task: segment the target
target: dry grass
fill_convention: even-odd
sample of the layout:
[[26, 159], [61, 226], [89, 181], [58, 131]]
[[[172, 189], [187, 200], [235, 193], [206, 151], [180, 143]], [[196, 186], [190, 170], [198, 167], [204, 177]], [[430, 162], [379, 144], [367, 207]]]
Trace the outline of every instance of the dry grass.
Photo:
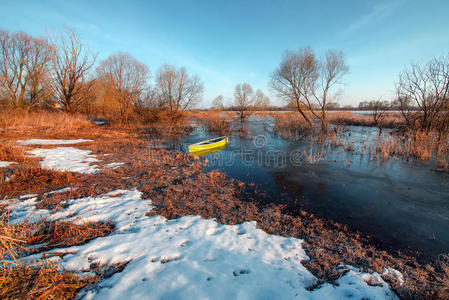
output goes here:
[[192, 124], [188, 123], [186, 119], [183, 119], [176, 122], [167, 121], [165, 120], [161, 120], [157, 122], [144, 124], [137, 129], [144, 134], [154, 137], [180, 136], [188, 134], [193, 131], [194, 127]]
[[16, 142], [15, 141], [7, 140], [0, 140], [1, 141], [0, 146], [0, 161], [20, 162], [24, 162], [28, 160], [27, 159], [23, 148], [18, 147]]
[[[263, 196], [248, 190], [243, 183], [227, 179], [225, 175], [217, 171], [206, 173], [202, 171], [200, 162], [182, 153], [173, 153], [157, 147], [148, 148], [146, 141], [140, 139], [135, 127], [125, 129], [108, 126], [92, 134], [89, 127], [85, 127], [77, 138], [96, 137], [95, 143], [87, 145], [81, 144], [77, 147], [93, 150], [104, 163], [118, 161], [126, 163], [117, 170], [105, 170], [101, 173], [93, 175], [44, 171], [35, 166], [26, 168], [25, 163], [19, 165], [16, 172], [18, 176], [6, 184], [1, 184], [0, 196], [17, 195], [23, 192], [30, 193], [39, 193], [39, 205], [46, 208], [57, 210], [67, 198], [94, 196], [118, 188], [128, 189], [136, 187], [152, 199], [156, 209], [148, 214], [158, 213], [170, 218], [194, 214], [200, 215], [205, 218], [215, 218], [219, 223], [232, 224], [255, 220], [260, 228], [269, 233], [305, 239], [304, 247], [310, 260], [303, 264], [322, 280], [333, 282], [345, 273], [341, 271], [341, 265], [349, 264], [368, 272], [374, 271], [381, 272], [384, 267], [392, 267], [402, 272], [405, 278], [405, 284], [401, 286], [394, 278], [385, 278], [401, 298], [420, 299], [432, 298], [447, 299], [449, 295], [449, 285], [448, 262], [445, 258], [425, 264], [408, 255], [385, 252], [375, 248], [369, 240], [339, 224], [329, 223], [305, 212], [297, 216], [288, 215], [282, 206], [276, 205], [261, 207], [258, 200]], [[49, 249], [53, 247], [64, 247], [72, 243], [82, 243], [102, 232], [111, 227], [102, 228], [100, 224], [93, 226], [68, 224], [41, 221], [39, 227], [28, 228], [26, 222], [17, 227], [6, 226], [9, 236], [16, 240], [3, 240], [4, 244], [20, 252], [18, 247], [29, 239], [31, 243], [44, 242]], [[66, 273], [53, 275], [59, 277], [60, 288], [54, 289], [54, 282], [47, 279], [39, 279], [37, 272], [30, 269], [12, 270], [2, 269], [2, 278], [15, 278], [14, 282], [6, 280], [10, 286], [1, 289], [19, 299], [39, 295], [46, 297], [73, 297], [85, 281], [70, 277], [64, 278]], [[45, 196], [41, 193], [67, 186], [73, 187], [72, 191], [57, 195]], [[57, 294], [59, 290], [64, 290], [64, 285], [73, 286], [73, 294]], [[37, 236], [13, 232], [20, 228], [26, 232], [33, 231], [38, 232]], [[349, 142], [339, 140], [336, 134], [335, 139], [336, 146], [347, 146]], [[29, 291], [43, 291], [34, 295]], [[14, 287], [17, 282], [22, 282], [20, 287]], [[439, 147], [432, 150], [443, 152]], [[43, 269], [42, 274], [50, 273]], [[9, 138], [17, 136], [10, 133]], [[35, 251], [47, 251], [43, 248]], [[415, 153], [426, 153], [420, 150]], [[48, 289], [52, 292], [44, 294]], [[65, 137], [61, 131], [60, 137]], [[105, 153], [112, 154], [103, 157]], [[299, 119], [296, 113], [295, 119]]]
[[69, 247], [77, 245], [82, 245], [95, 238], [105, 236], [111, 234], [114, 230], [114, 224], [108, 221], [104, 222], [88, 222], [81, 224], [76, 224], [72, 222], [64, 221], [51, 221], [41, 220], [40, 222], [32, 223], [25, 222], [14, 225], [17, 238], [24, 241], [26, 245], [30, 246], [39, 244], [40, 246], [31, 252], [39, 253], [43, 251], [48, 251], [55, 248]]
[[361, 115], [350, 112], [329, 112], [327, 115], [328, 120], [331, 124], [342, 125], [363, 126], [367, 126], [374, 127], [379, 126], [383, 128], [397, 128], [404, 125], [405, 123], [402, 116], [398, 113], [393, 113], [387, 112], [379, 122], [379, 124], [376, 123], [372, 114], [367, 114]]
[[28, 265], [22, 264], [15, 266], [11, 266], [0, 268], [0, 299], [73, 299], [81, 289], [88, 285], [95, 284], [98, 280], [94, 277], [81, 276], [75, 273], [58, 270], [58, 265], [49, 262], [45, 262], [38, 265]]
[[274, 120], [273, 132], [284, 139], [288, 139], [297, 140], [306, 135], [311, 135], [312, 131], [310, 127], [298, 113], [292, 112], [287, 112], [283, 113], [270, 113]]
[[17, 258], [20, 254], [25, 249], [22, 245], [26, 242], [19, 239], [16, 235], [16, 231], [15, 227], [8, 224], [7, 219], [8, 214], [2, 210], [0, 217], [0, 256], [2, 260], [0, 261], [0, 265], [4, 266], [8, 261], [4, 259], [12, 260], [17, 264]]
[[[97, 237], [101, 237], [111, 234], [114, 230], [114, 224], [108, 221], [104, 222], [86, 222], [81, 224], [77, 224], [67, 221], [47, 221], [44, 219], [38, 222], [22, 222], [15, 224], [9, 224], [7, 221], [8, 213], [3, 213], [0, 219], [0, 253], [3, 259], [7, 258], [15, 260], [19, 255], [28, 255], [31, 253], [38, 253], [56, 248], [73, 246], [83, 244]], [[33, 246], [40, 245], [31, 249], [24, 246]]]
[[65, 187], [74, 183], [75, 181], [75, 175], [69, 172], [59, 172], [50, 170], [42, 169], [39, 167], [25, 167], [21, 166], [13, 168], [9, 170], [1, 170], [0, 174], [9, 173], [8, 180], [6, 182], [6, 176], [0, 175], [0, 195], [7, 198], [15, 197], [16, 196], [31, 193], [41, 193], [50, 191], [60, 187]]
[[38, 111], [20, 111], [4, 109], [0, 112], [0, 131], [5, 132], [22, 134], [29, 131], [37, 130], [42, 133], [48, 133], [54, 135], [69, 135], [76, 136], [82, 132], [85, 132], [86, 127], [96, 128], [95, 124], [89, 121], [86, 116], [78, 114], [69, 114], [60, 112]]
[[435, 132], [431, 132], [427, 133], [418, 131], [419, 132], [409, 132], [398, 134], [392, 134], [382, 137], [378, 137], [374, 146], [370, 152], [370, 159], [385, 162], [392, 158], [398, 157], [408, 161], [408, 160], [413, 159], [426, 161], [428, 160], [435, 159], [440, 166], [443, 172], [449, 160], [449, 140], [448, 136], [443, 136]]
[[225, 112], [217, 111], [209, 111], [207, 115], [202, 115], [200, 119], [202, 125], [205, 130], [208, 134], [223, 135], [228, 135], [232, 132], [233, 120], [229, 113]]
[[148, 135], [161, 137], [168, 136], [175, 136], [184, 135], [190, 133], [194, 128], [190, 122], [189, 113], [180, 111], [174, 114], [167, 111], [161, 110], [151, 112], [151, 116], [147, 118], [134, 120], [132, 123], [128, 123], [131, 129], [137, 129], [141, 132]]
[[[26, 150], [32, 147], [21, 146], [17, 148], [16, 139], [23, 139], [31, 137], [48, 138], [72, 138], [72, 133], [57, 129], [58, 125], [54, 119], [48, 123], [23, 118], [20, 122], [10, 123], [2, 135], [3, 141], [1, 151], [3, 159], [19, 162], [9, 167], [1, 169], [0, 195], [4, 200], [24, 194], [39, 193], [37, 207], [53, 210], [59, 210], [67, 199], [98, 195], [119, 188], [131, 188], [141, 185], [150, 185], [157, 189], [200, 171], [198, 162], [183, 154], [176, 155], [161, 149], [149, 149], [147, 141], [135, 138], [143, 127], [138, 127], [134, 124], [124, 129], [113, 124], [99, 130], [96, 125], [84, 124], [79, 128], [80, 132], [74, 134], [76, 138], [95, 138], [95, 143], [80, 144], [75, 147], [92, 150], [101, 160], [100, 167], [106, 163], [119, 161], [125, 164], [118, 169], [106, 169], [98, 174], [83, 174], [45, 170], [39, 167], [37, 159], [26, 158]], [[65, 221], [51, 222], [44, 220], [34, 223], [25, 222], [13, 225], [2, 219], [0, 224], [2, 265], [0, 275], [2, 293], [0, 297], [23, 298], [73, 298], [81, 288], [91, 283], [92, 278], [87, 279], [73, 273], [56, 272], [56, 266], [40, 263], [33, 265], [14, 263], [16, 257], [33, 253], [40, 253], [56, 248], [83, 244], [94, 238], [113, 232], [113, 225], [109, 222], [95, 222], [80, 224]], [[101, 277], [122, 270], [126, 264], [116, 267], [98, 266], [93, 269], [97, 275]], [[68, 186], [72, 187], [71, 192], [47, 194], [44, 193]], [[25, 131], [16, 130], [16, 128], [24, 128], [25, 124], [39, 127]], [[57, 147], [55, 146], [38, 146], [42, 147]], [[73, 123], [80, 120], [72, 119]], [[71, 130], [69, 125], [65, 130]], [[106, 153], [111, 155], [101, 156]]]
[[[356, 144], [349, 138], [341, 134], [336, 126], [329, 134], [324, 136], [312, 131], [305, 121], [296, 113], [292, 112], [276, 112], [270, 113], [274, 119], [274, 124], [273, 129], [274, 133], [285, 139], [291, 139], [295, 140], [303, 138], [306, 136], [311, 139], [310, 144], [310, 150], [304, 151], [305, 156], [308, 162], [313, 163], [320, 161], [324, 153], [315, 150], [317, 144], [330, 145], [335, 148], [341, 147], [345, 152], [352, 152], [359, 148], [362, 156], [369, 148], [369, 160], [378, 160], [384, 163], [391, 159], [402, 159], [407, 160], [414, 159], [423, 161], [434, 159], [438, 165], [437, 170], [444, 172], [449, 171], [449, 137], [436, 131], [426, 132], [419, 131], [415, 132], [402, 130], [398, 132], [388, 132], [378, 136], [374, 144], [367, 144], [366, 140], [361, 144]], [[356, 115], [350, 112], [333, 112], [328, 114], [329, 121], [335, 124], [365, 126], [375, 126], [372, 116], [362, 116]], [[383, 120], [382, 128], [397, 128], [403, 126], [403, 121], [400, 115], [396, 113], [388, 113]], [[319, 139], [314, 136], [319, 135]]]
[[[385, 113], [381, 121], [377, 125], [372, 114], [363, 115], [355, 114], [351, 112], [327, 112], [326, 117], [328, 123], [338, 125], [365, 126], [375, 127], [379, 126], [383, 128], [399, 128], [404, 125], [404, 121], [401, 115], [397, 113]], [[297, 139], [301, 136], [311, 131], [308, 125], [300, 115], [296, 112], [269, 112], [259, 114], [263, 116], [272, 116], [275, 120], [275, 124], [274, 129], [277, 134], [286, 139]], [[313, 121], [314, 117], [310, 112], [306, 112], [306, 115]]]
[[[25, 222], [12, 225], [7, 223], [7, 214], [2, 214], [0, 221], [0, 298], [5, 299], [73, 299], [83, 287], [96, 283], [99, 278], [82, 276], [72, 272], [61, 271], [58, 265], [44, 260], [34, 263], [18, 261], [17, 257], [26, 254], [37, 253], [59, 247], [68, 247], [83, 244], [94, 238], [110, 234], [114, 228], [113, 224], [109, 222], [91, 222], [79, 225], [69, 222], [48, 222], [44, 220], [34, 223]], [[40, 244], [38, 248], [31, 249], [24, 246]]]

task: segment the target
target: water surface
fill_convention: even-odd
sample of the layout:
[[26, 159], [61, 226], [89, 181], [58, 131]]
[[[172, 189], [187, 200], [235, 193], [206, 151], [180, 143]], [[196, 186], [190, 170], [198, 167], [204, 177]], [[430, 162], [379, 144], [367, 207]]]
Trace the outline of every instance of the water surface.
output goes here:
[[[339, 222], [372, 237], [374, 242], [383, 248], [408, 249], [428, 255], [435, 255], [449, 252], [449, 174], [435, 171], [436, 167], [434, 162], [391, 160], [386, 164], [370, 160], [367, 154], [361, 155], [360, 144], [374, 142], [377, 136], [377, 129], [368, 127], [346, 127], [345, 136], [355, 143], [355, 151], [347, 152], [340, 148], [328, 147], [320, 150], [327, 155], [320, 162], [310, 163], [306, 156], [311, 152], [309, 139], [285, 140], [275, 135], [272, 130], [273, 120], [269, 117], [251, 117], [249, 124], [249, 136], [232, 135], [228, 147], [202, 158], [210, 161], [205, 170], [219, 169], [231, 177], [248, 183], [252, 183], [269, 194], [268, 201], [286, 204], [292, 214], [298, 213], [300, 208], [327, 220]], [[200, 125], [191, 134], [171, 143], [172, 148], [182, 151], [187, 151], [187, 145], [217, 136], [208, 135]], [[318, 152], [315, 147], [313, 153]]]

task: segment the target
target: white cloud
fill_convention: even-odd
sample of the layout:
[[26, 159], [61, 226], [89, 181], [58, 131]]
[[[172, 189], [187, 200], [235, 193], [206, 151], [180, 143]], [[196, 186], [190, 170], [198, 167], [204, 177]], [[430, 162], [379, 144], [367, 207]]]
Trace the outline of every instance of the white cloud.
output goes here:
[[373, 6], [369, 13], [363, 15], [348, 25], [348, 27], [343, 30], [339, 35], [340, 38], [345, 38], [352, 35], [365, 28], [371, 26], [381, 23], [384, 20], [395, 10], [403, 4], [407, 0], [400, 0], [398, 1], [389, 1]]

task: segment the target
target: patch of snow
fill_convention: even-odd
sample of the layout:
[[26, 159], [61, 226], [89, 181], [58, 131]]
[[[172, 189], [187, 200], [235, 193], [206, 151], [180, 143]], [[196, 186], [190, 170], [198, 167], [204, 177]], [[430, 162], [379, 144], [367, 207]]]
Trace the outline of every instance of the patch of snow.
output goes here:
[[9, 218], [9, 223], [14, 224], [21, 222], [27, 221], [32, 223], [40, 220], [48, 216], [50, 212], [45, 209], [36, 209], [37, 199], [36, 195], [26, 195], [19, 197], [19, 199], [13, 199], [7, 200], [10, 204], [5, 208], [10, 211]]
[[112, 162], [114, 163], [109, 163], [104, 166], [107, 168], [109, 168], [116, 169], [125, 164], [122, 162]]
[[72, 147], [56, 147], [58, 148], [46, 149], [34, 149], [29, 151], [29, 153], [36, 157], [41, 157], [45, 158], [40, 162], [41, 168], [51, 169], [59, 171], [72, 171], [82, 173], [95, 173], [99, 171], [96, 164], [91, 165], [90, 163], [96, 162], [100, 161], [94, 157], [96, 156], [89, 154], [93, 151], [87, 150], [83, 150]]
[[141, 192], [134, 190], [116, 190], [100, 196], [75, 199], [68, 199], [65, 203], [69, 207], [50, 216], [51, 220], [65, 219], [81, 223], [83, 222], [109, 220], [114, 222], [117, 231], [123, 231], [130, 227], [135, 219], [144, 216], [145, 212], [151, 209], [150, 201], [141, 199]]
[[94, 124], [99, 125], [104, 125], [107, 123], [104, 121], [100, 120], [97, 120], [93, 121]]
[[51, 195], [57, 193], [61, 193], [68, 192], [74, 190], [78, 189], [77, 188], [67, 187], [65, 188], [64, 188], [52, 191], [49, 192], [44, 194], [45, 195]]
[[[300, 262], [308, 259], [302, 246], [303, 241], [295, 238], [287, 238], [268, 234], [256, 228], [256, 222], [247, 222], [237, 225], [221, 225], [212, 220], [205, 220], [198, 216], [186, 216], [171, 221], [160, 216], [146, 217], [145, 213], [151, 208], [150, 200], [141, 199], [141, 192], [135, 190], [118, 190], [96, 197], [66, 200], [67, 208], [50, 216], [49, 219], [68, 219], [76, 222], [110, 220], [116, 224], [116, 232], [108, 236], [92, 240], [88, 244], [57, 250], [71, 253], [62, 258], [54, 257], [50, 259], [61, 263], [61, 267], [67, 270], [88, 271], [91, 263], [112, 264], [132, 260], [123, 271], [101, 281], [96, 289], [84, 291], [86, 299], [139, 299], [143, 298], [198, 299], [279, 299], [341, 299], [345, 298], [362, 299], [398, 299], [378, 273], [371, 274], [361, 273], [354, 267], [338, 280], [338, 286], [326, 283], [311, 291], [306, 288], [317, 284], [317, 279]], [[369, 280], [380, 284], [372, 287], [365, 283]]]
[[16, 162], [0, 161], [0, 168], [7, 167], [11, 165], [16, 163]]
[[38, 196], [38, 194], [25, 194], [27, 195], [22, 195], [18, 198], [21, 200], [27, 199], [30, 198], [34, 198]]
[[[327, 284], [325, 284], [321, 287], [313, 291], [313, 299], [399, 299], [389, 288], [388, 283], [385, 282], [378, 273], [369, 274], [357, 272], [353, 270], [349, 270], [344, 276], [337, 280], [338, 286]], [[371, 278], [371, 282], [380, 284], [376, 286], [368, 285], [367, 282], [369, 278]]]
[[382, 275], [389, 276], [387, 275], [391, 275], [395, 277], [398, 281], [401, 286], [404, 282], [403, 274], [399, 271], [395, 269], [388, 267], [389, 268], [384, 268], [383, 271]]
[[24, 145], [62, 145], [75, 144], [89, 142], [93, 142], [93, 140], [82, 139], [72, 140], [49, 139], [48, 139], [30, 139], [26, 140], [18, 140], [16, 141]]

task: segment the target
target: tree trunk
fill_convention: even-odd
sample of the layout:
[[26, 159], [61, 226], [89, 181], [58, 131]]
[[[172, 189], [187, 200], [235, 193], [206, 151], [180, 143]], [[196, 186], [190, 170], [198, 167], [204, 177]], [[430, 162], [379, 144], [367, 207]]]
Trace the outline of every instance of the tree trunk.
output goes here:
[[297, 99], [296, 103], [297, 105], [297, 109], [300, 114], [301, 114], [304, 119], [309, 125], [312, 129], [313, 125], [312, 122], [310, 120], [305, 114], [302, 110], [299, 105], [299, 101]]

